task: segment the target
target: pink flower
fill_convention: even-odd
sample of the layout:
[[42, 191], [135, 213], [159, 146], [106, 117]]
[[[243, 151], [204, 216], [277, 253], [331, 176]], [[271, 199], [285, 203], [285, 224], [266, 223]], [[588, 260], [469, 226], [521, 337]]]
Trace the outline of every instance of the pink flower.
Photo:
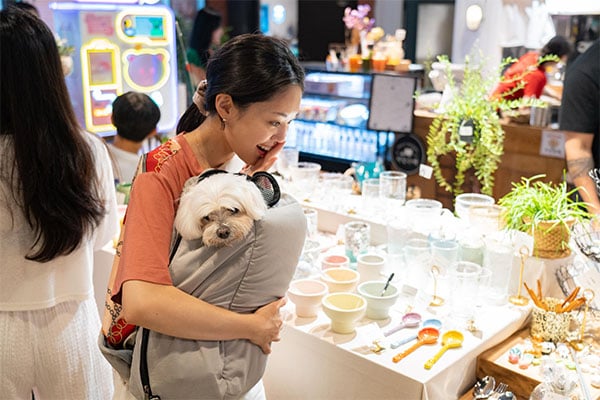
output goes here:
[[348, 29], [356, 29], [360, 31], [364, 31], [369, 32], [375, 23], [374, 19], [367, 16], [371, 9], [371, 7], [367, 4], [362, 5], [358, 5], [357, 9], [353, 10], [349, 7], [345, 8], [343, 20], [345, 24]]

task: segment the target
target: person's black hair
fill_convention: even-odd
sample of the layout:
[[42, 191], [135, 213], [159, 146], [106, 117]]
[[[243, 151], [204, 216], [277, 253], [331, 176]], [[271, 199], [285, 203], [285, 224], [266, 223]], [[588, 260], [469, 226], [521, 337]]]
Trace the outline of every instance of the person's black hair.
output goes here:
[[[216, 51], [209, 61], [207, 68], [207, 87], [205, 97], [205, 109], [207, 113], [216, 113], [215, 100], [218, 93], [225, 93], [231, 96], [235, 105], [242, 109], [254, 103], [267, 101], [275, 95], [290, 85], [297, 85], [304, 91], [304, 71], [297, 59], [283, 40], [260, 34], [244, 34], [232, 38]], [[191, 131], [201, 124], [205, 118], [193, 103], [181, 117], [177, 129], [178, 133]]]
[[563, 36], [557, 35], [548, 41], [540, 51], [540, 58], [549, 55], [554, 55], [560, 58], [566, 55], [569, 56], [573, 50], [573, 46], [571, 44], [568, 39]]
[[32, 13], [37, 16], [39, 17], [39, 10], [32, 4], [21, 1], [22, 2], [17, 2], [13, 4], [16, 7], [28, 12]]
[[117, 131], [117, 135], [129, 140], [136, 142], [142, 142], [150, 133], [156, 129], [161, 116], [160, 109], [152, 99], [147, 94], [129, 91], [119, 96], [112, 102], [112, 115], [111, 120]]
[[196, 51], [200, 59], [201, 65], [205, 66], [209, 57], [209, 51], [212, 40], [213, 33], [221, 26], [222, 18], [220, 14], [216, 11], [208, 8], [203, 8], [197, 12], [191, 33], [189, 46]]
[[93, 152], [83, 135], [89, 134], [82, 131], [74, 113], [65, 82], [59, 54], [53, 33], [43, 21], [31, 13], [10, 6], [0, 12], [0, 99], [0, 134], [9, 139], [14, 150], [15, 164], [2, 169], [8, 174], [3, 177], [14, 190], [12, 196], [15, 204], [19, 206], [34, 233], [29, 253], [24, 258], [40, 262], [46, 262], [60, 256], [69, 254], [79, 247], [85, 237], [97, 227], [105, 214], [104, 201], [100, 195]]

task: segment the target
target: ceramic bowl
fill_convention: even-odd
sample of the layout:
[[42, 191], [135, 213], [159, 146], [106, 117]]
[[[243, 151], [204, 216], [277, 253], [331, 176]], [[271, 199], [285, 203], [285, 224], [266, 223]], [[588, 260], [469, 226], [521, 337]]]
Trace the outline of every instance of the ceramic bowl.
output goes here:
[[383, 293], [386, 282], [378, 281], [368, 281], [359, 285], [357, 290], [360, 295], [366, 299], [367, 302], [366, 317], [375, 320], [381, 320], [389, 317], [389, 310], [396, 302], [399, 296], [399, 289], [393, 284], [391, 282]]
[[328, 287], [330, 293], [341, 292], [353, 292], [358, 283], [360, 276], [358, 272], [349, 268], [341, 267], [337, 268], [331, 268], [324, 270], [321, 276], [322, 281], [324, 281]]
[[316, 279], [299, 279], [291, 282], [287, 293], [290, 300], [295, 304], [297, 317], [313, 317], [317, 315], [320, 306], [323, 298], [328, 293], [327, 285], [323, 282]]
[[364, 315], [367, 304], [366, 300], [361, 296], [357, 294], [345, 292], [331, 293], [325, 296], [322, 301], [322, 306], [324, 313], [331, 319], [331, 330], [336, 333], [347, 334], [354, 332], [356, 322]]
[[323, 270], [330, 268], [347, 267], [349, 266], [350, 262], [349, 258], [345, 255], [335, 254], [328, 254], [330, 255], [325, 255], [321, 261], [321, 266]]

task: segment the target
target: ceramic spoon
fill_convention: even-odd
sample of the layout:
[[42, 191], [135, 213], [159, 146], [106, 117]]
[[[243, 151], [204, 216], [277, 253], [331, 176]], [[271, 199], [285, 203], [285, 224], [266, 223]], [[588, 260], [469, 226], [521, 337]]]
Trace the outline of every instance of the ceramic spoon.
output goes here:
[[442, 337], [442, 348], [430, 359], [424, 364], [424, 369], [431, 369], [432, 367], [447, 350], [451, 348], [456, 348], [461, 346], [464, 340], [463, 334], [461, 332], [454, 330], [450, 330], [445, 333]]
[[418, 327], [421, 322], [421, 315], [417, 313], [406, 313], [402, 318], [402, 322], [398, 325], [383, 333], [385, 337], [387, 337], [400, 330], [409, 327]]
[[[400, 346], [409, 342], [417, 339], [417, 335], [415, 334], [391, 343], [390, 346], [393, 349], [400, 347]], [[439, 330], [441, 328], [442, 324], [441, 320], [435, 319], [428, 319], [423, 322], [422, 327], [431, 327], [435, 328]]]
[[420, 330], [417, 336], [417, 342], [409, 348], [393, 357], [393, 362], [397, 363], [415, 350], [421, 346], [425, 344], [432, 344], [436, 343], [439, 336], [439, 330], [431, 327], [427, 327]]

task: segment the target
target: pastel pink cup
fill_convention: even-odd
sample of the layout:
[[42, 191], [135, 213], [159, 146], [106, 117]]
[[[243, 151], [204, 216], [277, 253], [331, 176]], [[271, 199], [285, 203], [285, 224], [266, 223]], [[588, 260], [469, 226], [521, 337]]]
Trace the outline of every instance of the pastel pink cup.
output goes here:
[[321, 264], [323, 270], [331, 268], [345, 267], [349, 267], [350, 260], [346, 255], [330, 254], [332, 255], [327, 255], [322, 259]]

